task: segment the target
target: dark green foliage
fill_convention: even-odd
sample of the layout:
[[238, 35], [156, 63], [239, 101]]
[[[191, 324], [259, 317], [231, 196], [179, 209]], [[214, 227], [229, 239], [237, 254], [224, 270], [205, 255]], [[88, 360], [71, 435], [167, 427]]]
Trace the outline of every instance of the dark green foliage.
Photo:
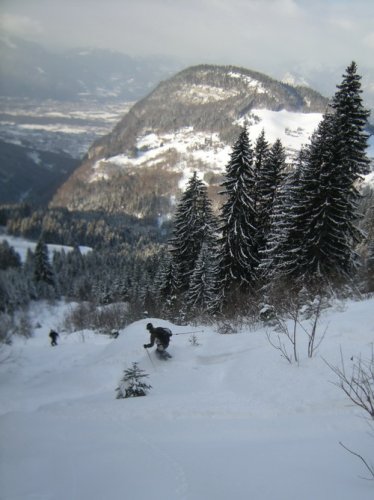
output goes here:
[[247, 132], [244, 128], [233, 148], [230, 161], [226, 168], [226, 177], [223, 183], [225, 199], [221, 212], [222, 234], [220, 249], [220, 275], [221, 287], [224, 292], [236, 286], [247, 288], [255, 282], [256, 270], [259, 262], [257, 234], [256, 189], [253, 159], [253, 153]]
[[271, 218], [274, 212], [275, 201], [280, 188], [285, 178], [286, 155], [285, 150], [279, 138], [266, 153], [266, 155], [257, 174], [258, 182], [257, 181], [258, 202], [258, 206], [257, 210], [258, 214], [258, 251], [262, 258], [265, 247], [269, 236], [271, 223]]
[[52, 267], [49, 261], [49, 257], [48, 248], [43, 238], [40, 238], [37, 244], [35, 249], [34, 260], [34, 278], [35, 282], [40, 283], [44, 283], [48, 285], [54, 286], [55, 284], [54, 276]]
[[355, 247], [362, 239], [361, 233], [356, 226], [359, 195], [357, 190], [356, 183], [360, 176], [368, 171], [368, 160], [365, 153], [367, 137], [364, 131], [368, 115], [362, 106], [360, 95], [360, 78], [356, 74], [356, 67], [353, 62], [348, 68], [333, 100], [332, 107], [334, 111], [325, 114], [313, 136], [310, 145], [300, 154], [292, 184], [288, 184], [287, 191], [283, 190], [285, 197], [278, 200], [272, 218], [273, 224], [266, 250], [269, 273], [268, 278], [272, 276], [285, 281], [297, 290], [305, 286], [318, 289], [345, 281], [352, 276], [356, 268], [357, 258]]
[[368, 135], [366, 132], [370, 112], [364, 108], [362, 100], [361, 76], [357, 74], [357, 65], [353, 61], [347, 68], [341, 84], [336, 87], [338, 89], [333, 98], [331, 106], [334, 111], [335, 128], [334, 128], [336, 147], [333, 153], [337, 156], [336, 160], [340, 164], [346, 178], [346, 189], [351, 191], [351, 193], [354, 197], [356, 193], [352, 191], [352, 184], [362, 175], [369, 173], [369, 160], [366, 154]]
[[120, 382], [119, 386], [116, 389], [117, 394], [116, 399], [121, 399], [125, 398], [134, 397], [145, 396], [152, 387], [152, 386], [145, 383], [142, 379], [143, 379], [149, 376], [145, 371], [139, 368], [137, 362], [133, 362], [131, 368], [124, 370], [124, 375]]
[[36, 241], [42, 233], [46, 242], [74, 246], [79, 242], [80, 245], [90, 246], [95, 248], [113, 246], [123, 243], [136, 244], [141, 239], [146, 242], [165, 242], [168, 236], [166, 225], [163, 231], [159, 230], [155, 220], [151, 220], [146, 218], [142, 220], [122, 214], [120, 215], [101, 212], [73, 212], [60, 208], [55, 208], [47, 210], [37, 209], [26, 209], [24, 205], [17, 205], [13, 207], [0, 207], [0, 215], [3, 214], [9, 234], [20, 236]]
[[218, 297], [217, 288], [217, 274], [218, 270], [217, 263], [217, 256], [214, 248], [209, 247], [207, 242], [204, 242], [201, 248], [200, 253], [195, 264], [194, 271], [191, 277], [187, 300], [189, 311], [195, 317], [205, 313], [212, 313], [218, 309], [218, 305], [217, 301]]
[[0, 241], [0, 270], [3, 270], [14, 267], [19, 268], [21, 265], [21, 260], [19, 255], [14, 249], [14, 248], [9, 245], [7, 241]]
[[8, 312], [10, 313], [21, 307], [26, 306], [30, 300], [37, 298], [37, 292], [31, 276], [22, 268], [15, 267], [17, 268], [10, 268], [6, 270], [0, 270], [0, 311]]
[[189, 288], [190, 280], [195, 268], [203, 243], [206, 242], [214, 246], [216, 229], [216, 222], [212, 210], [210, 202], [207, 196], [207, 189], [201, 180], [198, 179], [195, 172], [190, 180], [177, 208], [174, 220], [173, 238], [170, 242], [173, 268], [176, 275], [177, 292], [180, 293], [186, 292]]

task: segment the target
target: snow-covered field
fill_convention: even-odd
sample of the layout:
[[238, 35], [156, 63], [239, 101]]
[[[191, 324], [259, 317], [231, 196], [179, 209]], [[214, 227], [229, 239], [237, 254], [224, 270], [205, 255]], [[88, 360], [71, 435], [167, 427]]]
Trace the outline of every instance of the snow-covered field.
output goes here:
[[[13, 236], [6, 234], [4, 227], [0, 227], [0, 242], [7, 241], [10, 246], [18, 253], [23, 263], [26, 259], [28, 249], [34, 252], [37, 244], [36, 242], [32, 242], [23, 238], [19, 237]], [[59, 252], [63, 250], [66, 252], [72, 251], [73, 247], [64, 245], [48, 244], [47, 246], [49, 253], [50, 259], [54, 251]], [[82, 254], [85, 254], [93, 249], [89, 247], [85, 246], [79, 246], [80, 250]]]
[[[16, 339], [13, 345], [2, 347], [0, 369], [0, 500], [229, 500], [373, 500], [374, 482], [359, 478], [366, 473], [362, 463], [339, 445], [340, 441], [374, 463], [374, 435], [365, 416], [334, 384], [336, 377], [322, 359], [339, 366], [340, 348], [348, 369], [352, 366], [351, 356], [369, 356], [374, 341], [373, 298], [360, 302], [350, 301], [325, 311], [320, 326], [321, 333], [327, 325], [326, 335], [314, 359], [308, 359], [304, 346], [300, 346], [300, 365], [290, 365], [268, 344], [264, 328], [244, 327], [238, 334], [220, 335], [211, 327], [174, 326], [160, 319], [151, 319], [155, 325], [168, 326], [175, 332], [168, 350], [174, 357], [167, 361], [158, 360], [150, 349], [150, 359], [142, 345], [149, 340], [145, 326], [149, 319], [141, 320], [121, 330], [116, 340], [87, 331], [70, 334], [61, 331], [62, 318], [69, 304], [36, 304], [31, 311], [35, 334], [30, 340]], [[134, 361], [148, 373], [152, 389], [146, 397], [117, 400], [115, 390], [123, 373]], [[48, 332], [51, 327], [60, 330], [59, 346], [49, 346]], [[194, 331], [199, 345], [193, 345], [192, 335]]]

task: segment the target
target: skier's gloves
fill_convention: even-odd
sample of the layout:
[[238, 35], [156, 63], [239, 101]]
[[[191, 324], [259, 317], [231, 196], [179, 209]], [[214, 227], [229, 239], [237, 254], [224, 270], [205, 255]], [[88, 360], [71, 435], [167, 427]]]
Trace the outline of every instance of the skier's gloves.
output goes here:
[[143, 345], [144, 348], [148, 348], [148, 345], [146, 344]]

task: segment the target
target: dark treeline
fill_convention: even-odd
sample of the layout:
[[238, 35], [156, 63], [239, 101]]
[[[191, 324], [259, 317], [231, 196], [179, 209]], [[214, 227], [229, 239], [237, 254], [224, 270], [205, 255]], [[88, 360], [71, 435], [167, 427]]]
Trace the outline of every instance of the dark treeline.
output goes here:
[[167, 224], [163, 224], [161, 232], [155, 218], [140, 219], [124, 214], [108, 214], [104, 212], [71, 212], [64, 208], [37, 209], [27, 204], [16, 205], [0, 206], [0, 226], [6, 227], [8, 234], [36, 241], [43, 235], [44, 242], [49, 243], [74, 246], [78, 244], [93, 247], [97, 249], [115, 246], [124, 243], [135, 245], [140, 240], [152, 242], [164, 242], [170, 230]]
[[[55, 300], [63, 297], [69, 300], [90, 302], [101, 305], [117, 302], [128, 302], [140, 318], [152, 305], [151, 287], [158, 265], [158, 260], [161, 249], [159, 244], [139, 243], [135, 246], [123, 244], [82, 254], [78, 246], [67, 252], [63, 250], [49, 254], [46, 243], [41, 237], [34, 252], [29, 251], [23, 265], [18, 255], [6, 242], [0, 243], [0, 312], [11, 313], [33, 300]], [[154, 308], [150, 312], [155, 313]]]

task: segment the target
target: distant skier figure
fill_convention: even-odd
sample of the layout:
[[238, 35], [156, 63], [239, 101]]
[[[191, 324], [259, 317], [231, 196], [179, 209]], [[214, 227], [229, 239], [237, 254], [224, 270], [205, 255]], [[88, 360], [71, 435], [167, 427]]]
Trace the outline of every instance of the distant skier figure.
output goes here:
[[160, 357], [165, 359], [167, 358], [171, 358], [171, 356], [166, 350], [169, 345], [170, 339], [172, 332], [168, 328], [158, 327], [155, 328], [152, 323], [148, 323], [146, 327], [150, 334], [150, 344], [144, 344], [144, 348], [151, 348], [156, 343], [157, 347], [156, 352]]
[[51, 328], [49, 335], [49, 336], [51, 340], [51, 346], [57, 346], [57, 339], [59, 336], [59, 334], [57, 332], [52, 329]]

